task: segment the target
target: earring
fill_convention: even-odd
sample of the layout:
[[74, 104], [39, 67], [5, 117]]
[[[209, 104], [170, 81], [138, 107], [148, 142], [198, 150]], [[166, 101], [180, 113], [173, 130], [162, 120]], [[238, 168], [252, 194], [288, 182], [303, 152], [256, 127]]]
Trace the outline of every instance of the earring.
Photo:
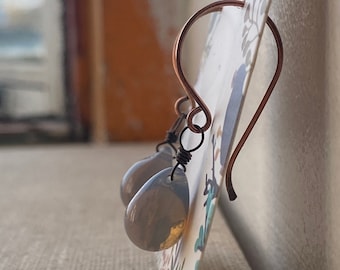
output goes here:
[[[187, 95], [176, 102], [175, 108], [178, 118], [170, 130], [166, 139], [161, 143], [157, 145], [155, 154], [133, 165], [125, 174], [121, 186], [121, 196], [126, 208], [124, 223], [126, 232], [131, 241], [142, 249], [150, 251], [157, 251], [169, 248], [178, 242], [185, 231], [190, 208], [190, 198], [188, 180], [185, 173], [186, 166], [192, 157], [192, 153], [200, 148], [204, 140], [204, 132], [211, 128], [212, 118], [209, 108], [186, 79], [182, 70], [180, 57], [184, 38], [190, 28], [198, 18], [213, 12], [221, 11], [224, 6], [231, 6], [244, 7], [244, 2], [232, 0], [230, 1], [218, 1], [207, 6], [198, 11], [187, 21], [175, 41], [173, 49], [173, 66], [176, 74]], [[231, 171], [236, 158], [254, 126], [267, 102], [277, 82], [282, 68], [283, 58], [283, 45], [278, 30], [272, 21], [268, 16], [267, 24], [274, 35], [278, 51], [278, 64], [273, 78], [262, 101], [230, 158], [227, 167], [226, 185], [230, 200], [235, 200], [237, 196], [233, 188], [231, 180]], [[201, 134], [201, 142], [194, 148], [186, 151], [182, 141], [183, 134], [189, 130], [194, 133]], [[187, 114], [180, 111], [179, 106], [186, 101], [190, 101], [192, 110]], [[205, 123], [201, 126], [194, 124], [194, 119], [197, 114], [202, 112], [205, 117]], [[174, 145], [177, 141], [179, 133], [179, 146], [178, 151]], [[176, 153], [176, 163], [173, 167], [173, 157]], [[181, 127], [185, 119], [185, 128]]]
[[181, 112], [180, 106], [189, 99], [186, 97], [181, 97], [175, 104], [175, 110], [178, 116], [177, 120], [175, 122], [167, 133], [165, 140], [156, 146], [156, 152], [152, 155], [144, 159], [139, 161], [132, 165], [124, 175], [121, 183], [120, 190], [121, 198], [126, 208], [133, 197], [144, 184], [154, 175], [160, 171], [164, 169], [172, 166], [173, 160], [177, 150], [174, 145], [177, 141], [179, 132], [186, 117], [185, 113]]
[[[178, 163], [173, 167], [167, 168], [159, 172], [149, 179], [136, 194], [129, 203], [126, 210], [124, 222], [126, 232], [132, 242], [141, 249], [151, 251], [159, 251], [170, 247], [177, 243], [184, 231], [188, 220], [189, 204], [189, 192], [188, 181], [185, 172], [185, 167], [193, 156], [190, 154], [200, 148], [204, 140], [204, 132], [201, 132], [201, 140], [197, 147], [190, 150], [186, 150], [182, 143], [183, 134], [189, 129], [186, 126], [181, 133], [180, 138], [180, 145], [176, 159]], [[197, 125], [195, 129], [200, 129]]]

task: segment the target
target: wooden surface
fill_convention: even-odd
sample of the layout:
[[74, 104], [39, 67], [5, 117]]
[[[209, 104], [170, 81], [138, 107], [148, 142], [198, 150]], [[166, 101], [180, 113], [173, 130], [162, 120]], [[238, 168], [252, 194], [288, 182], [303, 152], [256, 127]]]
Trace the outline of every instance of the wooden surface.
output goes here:
[[98, 143], [102, 143], [107, 141], [106, 111], [105, 95], [104, 90], [104, 73], [105, 69], [104, 64], [105, 64], [104, 57], [104, 47], [103, 26], [104, 26], [103, 19], [103, 5], [101, 0], [91, 0], [90, 3], [90, 8], [91, 12], [90, 16], [91, 20], [91, 29], [90, 33], [91, 47], [91, 66], [90, 68], [92, 77], [91, 84], [91, 98], [92, 120], [92, 140]]
[[82, 1], [72, 0], [66, 3], [67, 66], [68, 86], [71, 92], [71, 97], [68, 101], [69, 107], [75, 118], [75, 122], [79, 121], [92, 140], [97, 142], [110, 141], [145, 140], [162, 140], [167, 130], [175, 119], [173, 107], [175, 100], [183, 94], [172, 69], [171, 56], [172, 45], [182, 22], [180, 18], [180, 1], [161, 3], [157, 1], [134, 1], [130, 0], [122, 2], [103, 0], [99, 1], [89, 0]]
[[[147, 0], [135, 1], [131, 0], [121, 1], [115, 1], [103, 0], [104, 35], [105, 81], [104, 89], [105, 93], [106, 121], [109, 140], [115, 141], [130, 140], [158, 140], [163, 138], [167, 129], [175, 119], [173, 108], [174, 101], [182, 94], [172, 69], [171, 62], [171, 47], [178, 29], [174, 29], [171, 24], [157, 22], [152, 14], [153, 7]], [[157, 31], [164, 31], [172, 37], [170, 46], [164, 47]], [[170, 5], [161, 5], [156, 8], [163, 8]], [[176, 20], [175, 12], [172, 21]], [[174, 12], [169, 8], [168, 13]]]
[[84, 132], [84, 135], [91, 130], [92, 121], [91, 116], [92, 115], [90, 106], [91, 98], [91, 83], [92, 79], [90, 65], [91, 67], [91, 52], [90, 31], [91, 27], [90, 0], [70, 0], [65, 2], [65, 28], [66, 58], [66, 75], [65, 73], [68, 94], [67, 107], [73, 118], [72, 121], [74, 125], [75, 133], [77, 128], [76, 125], [80, 125]]

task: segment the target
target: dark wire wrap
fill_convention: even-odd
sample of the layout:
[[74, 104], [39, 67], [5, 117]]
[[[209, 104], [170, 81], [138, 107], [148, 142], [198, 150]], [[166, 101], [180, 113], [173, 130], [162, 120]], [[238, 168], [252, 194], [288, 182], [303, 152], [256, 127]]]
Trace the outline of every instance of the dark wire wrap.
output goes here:
[[182, 165], [185, 172], [185, 165], [187, 165], [191, 159], [192, 158], [192, 154], [188, 151], [186, 150], [181, 146], [180, 145], [176, 158], [177, 164]]
[[186, 169], [186, 166], [189, 162], [191, 160], [192, 156], [191, 152], [193, 152], [199, 149], [202, 145], [204, 141], [204, 130], [202, 129], [197, 125], [194, 127], [201, 130], [201, 140], [199, 144], [195, 147], [189, 150], [186, 150], [183, 145], [182, 143], [182, 139], [184, 132], [191, 128], [187, 126], [181, 131], [179, 142], [180, 142], [180, 146], [177, 153], [176, 158], [177, 163], [173, 168], [172, 172], [171, 173], [171, 180], [173, 180], [174, 173], [177, 168], [181, 165], [185, 173]]

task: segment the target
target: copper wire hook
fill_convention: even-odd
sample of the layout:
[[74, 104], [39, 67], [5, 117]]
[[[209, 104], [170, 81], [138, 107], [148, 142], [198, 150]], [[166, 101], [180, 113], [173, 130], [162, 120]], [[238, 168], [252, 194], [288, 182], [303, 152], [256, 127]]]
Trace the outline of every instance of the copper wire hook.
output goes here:
[[[212, 12], [221, 11], [224, 6], [229, 6], [244, 7], [244, 2], [240, 1], [218, 1], [206, 6], [194, 14], [186, 23], [177, 37], [173, 49], [173, 65], [175, 72], [191, 103], [192, 108], [187, 117], [187, 124], [190, 130], [196, 133], [204, 132], [211, 126], [212, 118], [209, 108], [186, 79], [181, 64], [181, 56], [182, 46], [185, 36], [191, 27], [199, 18]], [[274, 36], [277, 48], [278, 60], [276, 70], [271, 82], [264, 96], [251, 120], [246, 129], [239, 142], [235, 148], [228, 162], [226, 173], [226, 187], [230, 200], [235, 200], [237, 196], [233, 188], [231, 176], [233, 166], [238, 155], [250, 134], [265, 106], [279, 78], [282, 69], [283, 61], [283, 44], [278, 29], [270, 17], [268, 17], [266, 22]], [[201, 112], [205, 113], [206, 121], [203, 127], [199, 127], [193, 123], [194, 116]]]
[[277, 49], [277, 59], [278, 57], [277, 66], [274, 75], [271, 81], [265, 94], [258, 107], [246, 129], [234, 150], [230, 158], [227, 166], [226, 175], [226, 186], [229, 197], [231, 201], [236, 199], [237, 197], [232, 184], [232, 169], [236, 159], [240, 151], [244, 145], [251, 132], [263, 110], [270, 97], [279, 78], [282, 70], [283, 62], [283, 45], [281, 37], [277, 28], [275, 24], [268, 16], [266, 22], [270, 29], [274, 37], [276, 43]]
[[[186, 35], [193, 24], [200, 18], [212, 12], [221, 11], [224, 6], [230, 6], [243, 7], [245, 2], [237, 1], [218, 1], [204, 7], [195, 13], [185, 24], [179, 33], [175, 41], [173, 48], [173, 66], [176, 74], [182, 86], [186, 92], [191, 103], [192, 108], [187, 117], [188, 126], [191, 131], [198, 133], [206, 131], [211, 125], [212, 117], [209, 109], [205, 103], [187, 80], [184, 74], [183, 70], [181, 66], [181, 55], [183, 42]], [[201, 127], [197, 128], [197, 125], [193, 123], [193, 117], [202, 111], [205, 114], [206, 120], [205, 124]], [[197, 102], [198, 106], [195, 106]]]
[[175, 103], [174, 108], [177, 115], [177, 116], [181, 116], [183, 114], [187, 114], [183, 112], [182, 113], [180, 106], [181, 108], [181, 105], [187, 101], [188, 101], [189, 97], [188, 99], [188, 96], [184, 96], [182, 97], [181, 97], [178, 99], [177, 100]]

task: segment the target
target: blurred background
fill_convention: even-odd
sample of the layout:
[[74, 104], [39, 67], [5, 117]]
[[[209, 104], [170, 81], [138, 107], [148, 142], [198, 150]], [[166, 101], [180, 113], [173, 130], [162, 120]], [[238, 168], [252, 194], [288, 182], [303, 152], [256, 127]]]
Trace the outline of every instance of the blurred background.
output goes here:
[[70, 115], [65, 102], [69, 99], [71, 90], [66, 90], [65, 75], [65, 60], [64, 51], [65, 47], [64, 24], [62, 19], [63, 9], [61, 1], [52, 1], [48, 6], [45, 0], [18, 0], [14, 1], [6, 0], [0, 0], [0, 7], [0, 137], [1, 143], [13, 141], [22, 141], [30, 136], [37, 135], [37, 140], [40, 135], [50, 134], [54, 137], [64, 136], [70, 129], [68, 123]]
[[[57, 257], [65, 264], [71, 253], [65, 253], [66, 247], [90, 262], [93, 251], [104, 252], [116, 267], [107, 264], [109, 269], [123, 269], [118, 259], [111, 254], [134, 254], [135, 250], [124, 237], [121, 219], [124, 211], [123, 207], [112, 210], [108, 205], [121, 205], [117, 193], [122, 175], [133, 162], [153, 151], [154, 144], [111, 144], [101, 148], [87, 148], [82, 144], [65, 144], [60, 148], [45, 147], [46, 143], [92, 142], [99, 143], [160, 141], [175, 118], [173, 106], [176, 99], [184, 94], [173, 72], [171, 60], [172, 45], [180, 28], [192, 13], [212, 1], [194, 0], [183, 1], [137, 0], [0, 0], [0, 145], [35, 145], [29, 148], [3, 148], [0, 153], [1, 183], [0, 196], [1, 218], [0, 242], [10, 250], [0, 254], [0, 261], [6, 266], [42, 254], [36, 261], [43, 262], [49, 247], [52, 259], [45, 259], [52, 264]], [[228, 223], [252, 269], [340, 269], [340, 212], [339, 203], [340, 126], [338, 121], [340, 114], [340, 49], [340, 0], [272, 1], [270, 13], [282, 36], [285, 54], [284, 67], [278, 84], [264, 112], [236, 162], [234, 173], [234, 185], [240, 198], [231, 204], [223, 193], [221, 203]], [[265, 30], [254, 72], [242, 113], [236, 140], [240, 137], [262, 97], [276, 64], [276, 53], [272, 36]], [[200, 54], [210, 20], [206, 18], [194, 25], [187, 39], [183, 62], [190, 81], [194, 83], [200, 61]], [[113, 240], [106, 237], [113, 232], [122, 237], [120, 250], [111, 252]], [[55, 247], [59, 239], [74, 240], [75, 244]], [[45, 243], [41, 239], [55, 235], [55, 239]], [[94, 240], [104, 241], [105, 246], [96, 246]], [[120, 227], [109, 227], [113, 219]], [[78, 241], [83, 241], [84, 250], [79, 249]], [[90, 244], [86, 241], [89, 235], [94, 238]], [[217, 230], [222, 233], [228, 228], [222, 227]], [[214, 251], [224, 248], [222, 242]], [[19, 250], [21, 254], [9, 256]], [[102, 227], [95, 222], [103, 221]]]
[[[90, 141], [103, 142], [140, 140], [158, 140], [162, 138], [175, 117], [173, 106], [176, 99], [183, 94], [172, 69], [171, 56], [172, 46], [177, 33], [193, 9], [197, 9], [196, 5], [202, 6], [204, 2], [190, 1], [132, 1], [54, 0], [0, 0], [0, 144], [78, 141]], [[194, 58], [190, 49], [183, 61]], [[198, 58], [195, 63], [200, 63]]]
[[[175, 119], [174, 104], [177, 98], [184, 95], [172, 68], [172, 46], [179, 30], [192, 13], [210, 1], [152, 0], [0, 0], [0, 238], [0, 270], [29, 269], [39, 270], [52, 269], [157, 269], [156, 259], [153, 253], [137, 249], [125, 235], [123, 222], [125, 209], [119, 196], [120, 182], [127, 169], [134, 163], [155, 151], [155, 144], [164, 138], [167, 130]], [[223, 217], [218, 216], [212, 238], [205, 269], [235, 269], [235, 265], [248, 269], [248, 265], [234, 238], [226, 227]], [[194, 26], [186, 41], [182, 62], [190, 80], [194, 82], [200, 62], [200, 53], [209, 24], [209, 18], [205, 18]], [[220, 242], [225, 243], [226, 249], [215, 248], [221, 246]]]

